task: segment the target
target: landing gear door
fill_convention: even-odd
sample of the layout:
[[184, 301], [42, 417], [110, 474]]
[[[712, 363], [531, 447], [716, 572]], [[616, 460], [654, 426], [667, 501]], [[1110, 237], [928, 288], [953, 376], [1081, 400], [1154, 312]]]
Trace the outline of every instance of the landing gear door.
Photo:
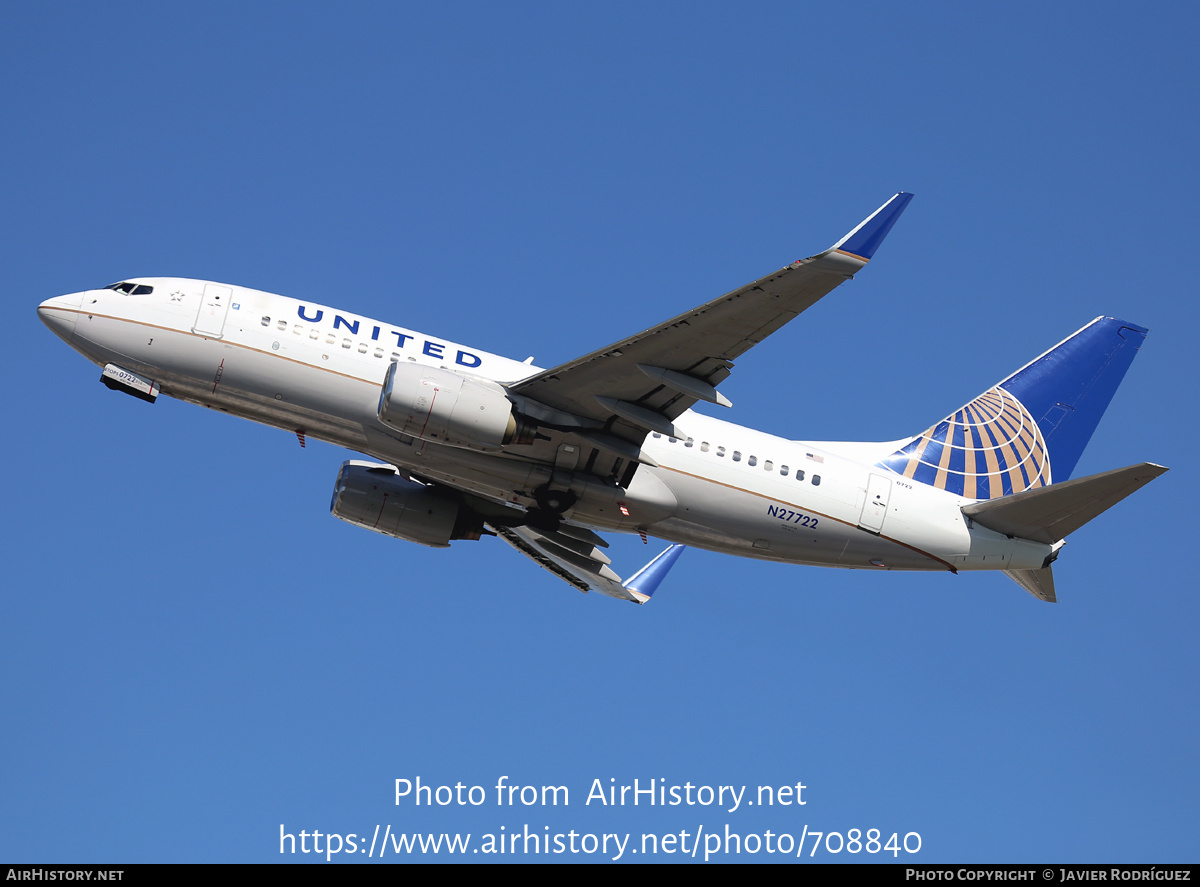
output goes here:
[[225, 320], [232, 298], [232, 292], [231, 288], [215, 284], [206, 284], [202, 295], [201, 302], [193, 329], [195, 333], [213, 338], [221, 338], [223, 334], [223, 328]]
[[886, 516], [890, 492], [892, 484], [890, 478], [881, 475], [871, 474], [868, 478], [866, 497], [859, 523], [860, 527], [874, 533], [880, 533]]

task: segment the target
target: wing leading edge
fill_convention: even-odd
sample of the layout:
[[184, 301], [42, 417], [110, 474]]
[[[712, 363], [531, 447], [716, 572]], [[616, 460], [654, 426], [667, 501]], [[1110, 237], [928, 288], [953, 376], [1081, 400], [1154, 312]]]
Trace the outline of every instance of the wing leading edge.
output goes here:
[[791, 264], [745, 286], [629, 338], [514, 384], [512, 392], [604, 426], [606, 432], [633, 443], [640, 443], [647, 430], [673, 431], [673, 420], [700, 400], [729, 406], [730, 402], [714, 390], [729, 375], [733, 360], [804, 311], [866, 265], [913, 196], [900, 191], [827, 251]]

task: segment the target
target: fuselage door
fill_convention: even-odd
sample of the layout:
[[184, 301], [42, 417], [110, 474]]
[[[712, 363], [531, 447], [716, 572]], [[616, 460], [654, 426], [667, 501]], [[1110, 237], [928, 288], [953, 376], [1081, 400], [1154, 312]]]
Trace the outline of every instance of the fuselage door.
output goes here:
[[221, 338], [223, 334], [223, 328], [225, 320], [232, 298], [232, 292], [231, 288], [215, 284], [205, 284], [200, 306], [193, 329], [194, 333], [215, 338]]
[[875, 474], [869, 474], [866, 497], [859, 523], [860, 527], [874, 533], [880, 533], [886, 516], [890, 492], [892, 484], [890, 478]]

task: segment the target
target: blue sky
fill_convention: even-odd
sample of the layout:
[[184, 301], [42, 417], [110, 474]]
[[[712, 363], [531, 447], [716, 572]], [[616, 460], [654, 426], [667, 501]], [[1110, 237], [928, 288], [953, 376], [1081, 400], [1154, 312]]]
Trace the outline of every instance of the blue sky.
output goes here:
[[[920, 832], [918, 862], [1194, 860], [1198, 777], [1196, 602], [1191, 529], [1195, 310], [1197, 14], [1190, 6], [1097, 4], [905, 5], [539, 4], [62, 4], [10, 7], [1, 32], [6, 137], [1, 143], [10, 355], [2, 455], [9, 470], [0, 666], [0, 859], [36, 862], [311, 861], [278, 853], [279, 828], [362, 835], [389, 824], [395, 832], [623, 832]], [[722, 389], [737, 405], [729, 418], [788, 438], [886, 440], [921, 431], [1100, 313], [1147, 325], [1152, 332], [1076, 470], [1078, 476], [1150, 459], [1173, 470], [1072, 537], [1055, 567], [1061, 604], [1040, 605], [1002, 575], [868, 574], [749, 562], [690, 549], [647, 608], [576, 593], [493, 539], [435, 551], [377, 536], [331, 519], [326, 506], [344, 451], [162, 398], [154, 407], [103, 389], [97, 371], [36, 321], [39, 300], [133, 276], [179, 275], [231, 282], [321, 302], [548, 367], [605, 345], [826, 247], [898, 189], [917, 195], [868, 270], [743, 358]], [[634, 781], [685, 785], [806, 785], [804, 808], [600, 807], [583, 804], [593, 780]], [[569, 808], [394, 805], [395, 778], [435, 785], [568, 785]], [[631, 539], [613, 545], [626, 573], [658, 550]]]

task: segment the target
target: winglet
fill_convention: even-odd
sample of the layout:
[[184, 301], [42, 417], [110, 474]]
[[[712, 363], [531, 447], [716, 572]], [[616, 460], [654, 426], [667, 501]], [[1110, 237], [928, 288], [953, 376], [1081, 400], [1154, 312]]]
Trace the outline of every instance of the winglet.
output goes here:
[[648, 602], [671, 568], [687, 546], [680, 544], [672, 544], [640, 570], [624, 584], [626, 590], [641, 604]]
[[833, 246], [830, 250], [842, 253], [865, 262], [870, 260], [914, 195], [906, 192], [899, 192]]

